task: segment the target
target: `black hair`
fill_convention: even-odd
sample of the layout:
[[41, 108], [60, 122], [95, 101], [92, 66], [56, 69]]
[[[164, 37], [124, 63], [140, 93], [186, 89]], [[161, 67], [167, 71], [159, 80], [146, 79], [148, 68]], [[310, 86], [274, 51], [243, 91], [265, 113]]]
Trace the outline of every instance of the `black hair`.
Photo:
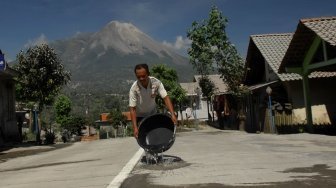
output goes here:
[[134, 73], [136, 73], [136, 70], [144, 68], [149, 76], [149, 73], [150, 75], [149, 69], [147, 64], [137, 64], [134, 69]]

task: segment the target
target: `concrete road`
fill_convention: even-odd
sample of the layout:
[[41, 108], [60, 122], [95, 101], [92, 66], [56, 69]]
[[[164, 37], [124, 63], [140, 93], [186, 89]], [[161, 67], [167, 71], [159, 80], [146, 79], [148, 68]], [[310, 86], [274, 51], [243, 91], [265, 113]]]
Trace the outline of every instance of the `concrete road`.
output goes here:
[[[78, 142], [63, 148], [28, 156], [8, 159], [4, 162], [0, 163], [0, 188], [79, 188], [83, 187], [94, 188], [106, 188], [119, 173], [139, 149], [135, 139], [130, 137], [128, 138], [122, 138], [84, 142]], [[12, 152], [23, 152], [28, 150], [28, 148], [13, 148], [17, 150]], [[42, 147], [36, 146], [31, 149], [40, 150], [48, 148], [48, 146]], [[5, 156], [5, 151], [1, 153]]]
[[163, 156], [164, 162], [159, 164], [146, 164], [141, 151], [134, 138], [124, 138], [75, 143], [71, 146], [38, 154], [0, 161], [0, 188], [60, 188], [79, 188], [83, 187], [98, 188], [111, 188], [115, 187], [132, 188], [163, 188], [190, 187], [194, 188], [203, 187], [213, 188], [226, 187], [271, 187], [292, 188], [309, 187], [336, 187], [336, 136], [303, 134], [281, 135], [259, 134], [250, 134], [238, 131], [219, 130], [208, 128], [204, 130], [178, 133], [174, 145]]
[[300, 134], [282, 135], [260, 134], [249, 134], [245, 132], [209, 129], [202, 131], [179, 133], [174, 144], [171, 149], [164, 154], [164, 163], [153, 165], [149, 165], [144, 162], [139, 162], [131, 174], [122, 185], [123, 188], [147, 187], [152, 188], [162, 187], [166, 188], [173, 187], [209, 187], [213, 188], [218, 187], [296, 187], [336, 187], [336, 137], [322, 135]]

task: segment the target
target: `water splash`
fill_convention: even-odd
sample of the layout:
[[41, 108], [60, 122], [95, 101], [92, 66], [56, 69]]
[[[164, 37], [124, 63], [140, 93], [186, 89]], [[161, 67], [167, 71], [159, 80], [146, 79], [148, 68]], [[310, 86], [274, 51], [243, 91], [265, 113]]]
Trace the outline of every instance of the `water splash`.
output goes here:
[[185, 167], [190, 165], [182, 160], [181, 158], [175, 156], [167, 155], [163, 155], [163, 153], [152, 153], [146, 152], [144, 156], [142, 157], [141, 161], [143, 165], [141, 167], [149, 170], [171, 170]]

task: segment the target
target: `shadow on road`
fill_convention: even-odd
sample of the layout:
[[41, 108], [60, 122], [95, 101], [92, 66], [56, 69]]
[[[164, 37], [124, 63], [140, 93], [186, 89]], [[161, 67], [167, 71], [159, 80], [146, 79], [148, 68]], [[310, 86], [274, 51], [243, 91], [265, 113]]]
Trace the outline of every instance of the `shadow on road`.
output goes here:
[[[313, 188], [318, 187], [336, 187], [336, 170], [329, 169], [330, 167], [324, 164], [318, 164], [320, 165], [315, 165], [311, 167], [303, 168], [298, 168], [288, 169], [282, 173], [317, 173], [317, 175], [311, 176], [309, 178], [305, 177], [304, 178], [286, 182], [272, 182], [257, 184], [248, 184], [241, 186], [233, 186], [222, 184], [213, 183], [205, 184], [200, 184], [178, 185], [171, 186], [163, 185], [155, 185], [150, 182], [150, 177], [148, 173], [144, 174], [136, 174], [126, 179], [121, 186], [121, 188], [134, 188], [138, 187], [155, 188], [253, 188], [305, 188], [309, 187]], [[301, 178], [296, 176], [295, 178]]]
[[20, 157], [21, 157], [38, 154], [38, 153], [51, 151], [57, 149], [59, 149], [70, 146], [73, 144], [71, 143], [64, 143], [49, 145], [37, 145], [33, 143], [23, 143], [21, 144], [11, 145], [5, 146], [0, 148], [0, 163], [7, 161], [9, 159]]

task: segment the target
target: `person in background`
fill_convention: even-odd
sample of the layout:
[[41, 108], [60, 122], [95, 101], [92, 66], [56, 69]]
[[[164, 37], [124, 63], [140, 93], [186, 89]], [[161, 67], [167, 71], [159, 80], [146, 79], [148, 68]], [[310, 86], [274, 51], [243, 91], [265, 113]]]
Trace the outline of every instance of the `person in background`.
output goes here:
[[138, 136], [138, 124], [142, 119], [146, 117], [157, 113], [157, 105], [155, 99], [158, 94], [163, 100], [167, 109], [170, 112], [171, 118], [174, 124], [177, 125], [177, 119], [175, 115], [173, 106], [171, 101], [161, 81], [156, 78], [151, 76], [147, 64], [139, 64], [134, 67], [134, 72], [137, 79], [132, 85], [130, 89], [129, 96], [129, 104], [130, 112], [134, 133], [134, 137], [137, 138]]

